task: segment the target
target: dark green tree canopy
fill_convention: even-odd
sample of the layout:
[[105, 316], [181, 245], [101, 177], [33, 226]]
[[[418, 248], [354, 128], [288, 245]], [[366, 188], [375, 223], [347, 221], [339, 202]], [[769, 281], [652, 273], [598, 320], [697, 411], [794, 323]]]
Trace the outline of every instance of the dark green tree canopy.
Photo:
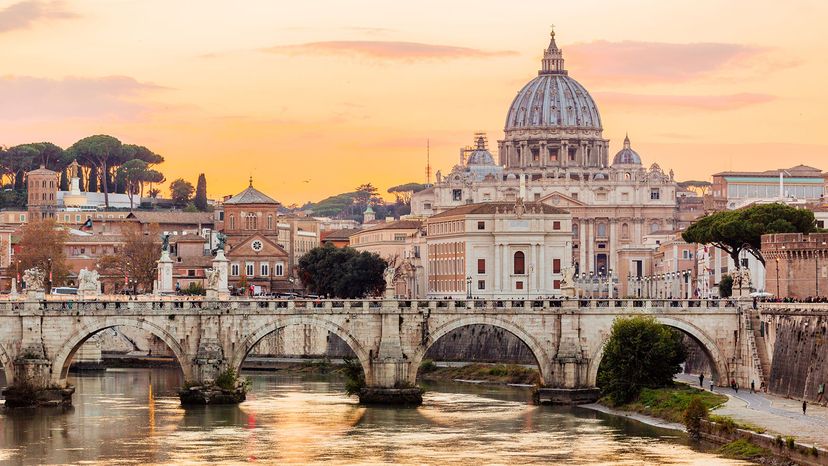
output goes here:
[[605, 346], [602, 360], [599, 367], [598, 384], [602, 392], [615, 405], [623, 404], [634, 400], [643, 388], [655, 388], [672, 385], [673, 376], [681, 370], [680, 364], [686, 359], [686, 351], [682, 343], [682, 336], [680, 332], [660, 324], [653, 317], [635, 316], [626, 318], [617, 318], [613, 325], [610, 337]]
[[367, 295], [377, 295], [383, 292], [386, 286], [383, 274], [388, 265], [386, 261], [376, 254], [367, 252], [359, 252], [352, 248], [337, 248], [329, 244], [325, 246], [312, 249], [299, 260], [298, 269], [299, 277], [308, 290], [319, 295], [350, 299], [355, 298], [361, 298]]
[[765, 264], [765, 260], [761, 253], [761, 238], [762, 234], [783, 233], [810, 233], [816, 231], [816, 224], [813, 212], [805, 209], [799, 209], [779, 203], [756, 205], [738, 210], [717, 212], [700, 218], [686, 229], [682, 234], [682, 238], [688, 243], [710, 244], [727, 252], [736, 264], [740, 264], [739, 256], [743, 249]]
[[171, 198], [175, 207], [186, 207], [195, 190], [192, 184], [180, 178], [171, 182], [170, 187]]
[[206, 177], [202, 172], [198, 177], [194, 201], [194, 206], [200, 211], [204, 212], [208, 210], [208, 201], [207, 196]]

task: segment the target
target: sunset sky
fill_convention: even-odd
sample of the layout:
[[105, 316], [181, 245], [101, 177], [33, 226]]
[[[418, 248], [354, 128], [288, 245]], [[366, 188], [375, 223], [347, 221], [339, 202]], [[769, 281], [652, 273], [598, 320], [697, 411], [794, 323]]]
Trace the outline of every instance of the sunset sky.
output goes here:
[[760, 170], [806, 164], [827, 170], [828, 64], [825, 36], [828, 1], [747, 2], [697, 1], [421, 1], [417, 2], [152, 0], [0, 0], [0, 146], [47, 140], [65, 147], [90, 134], [107, 133], [127, 142], [144, 145], [167, 158], [161, 169], [170, 181], [181, 176], [194, 183], [199, 172], [206, 173], [211, 198], [242, 191], [250, 174], [258, 188], [284, 203], [315, 201], [370, 181], [384, 191], [389, 185], [425, 180], [426, 140], [431, 139], [431, 165], [446, 172], [458, 161], [458, 148], [471, 143], [474, 131], [486, 131], [492, 143], [501, 137], [506, 111], [517, 90], [536, 75], [552, 23], [571, 75], [586, 87], [597, 102], [612, 154], [619, 150], [626, 131], [647, 165], [656, 162], [680, 179], [709, 179], [713, 172], [730, 169]]

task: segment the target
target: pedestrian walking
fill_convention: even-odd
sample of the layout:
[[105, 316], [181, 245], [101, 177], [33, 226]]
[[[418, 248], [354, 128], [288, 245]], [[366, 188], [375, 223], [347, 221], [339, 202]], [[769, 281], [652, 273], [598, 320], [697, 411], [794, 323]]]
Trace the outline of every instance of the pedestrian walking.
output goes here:
[[712, 392], [714, 392], [714, 379], [711, 377], [709, 384], [711, 393]]
[[755, 382], [753, 379], [751, 382], [750, 389], [750, 393], [755, 393]]
[[699, 382], [700, 388], [702, 388], [703, 389], [704, 373], [700, 373], [699, 378]]
[[803, 416], [804, 415], [806, 415], [807, 403], [807, 401], [803, 400], [802, 407]]

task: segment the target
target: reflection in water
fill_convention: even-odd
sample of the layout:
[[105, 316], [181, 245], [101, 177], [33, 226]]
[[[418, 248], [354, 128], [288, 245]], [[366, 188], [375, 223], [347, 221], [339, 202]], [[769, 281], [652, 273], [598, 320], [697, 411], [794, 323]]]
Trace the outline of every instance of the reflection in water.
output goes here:
[[163, 369], [115, 369], [99, 375], [75, 376], [75, 408], [67, 411], [7, 411], [0, 415], [0, 461], [13, 464], [48, 463], [181, 463], [198, 464], [255, 461], [266, 463], [306, 463], [467, 464], [558, 463], [577, 464], [738, 464], [688, 447], [683, 436], [632, 421], [581, 409], [540, 407], [527, 404], [530, 394], [526, 390], [447, 384], [429, 386], [423, 406], [417, 409], [365, 408], [343, 394], [341, 381], [321, 378], [253, 374], [250, 398], [240, 406], [214, 406], [183, 410], [175, 392], [182, 379], [178, 371]]

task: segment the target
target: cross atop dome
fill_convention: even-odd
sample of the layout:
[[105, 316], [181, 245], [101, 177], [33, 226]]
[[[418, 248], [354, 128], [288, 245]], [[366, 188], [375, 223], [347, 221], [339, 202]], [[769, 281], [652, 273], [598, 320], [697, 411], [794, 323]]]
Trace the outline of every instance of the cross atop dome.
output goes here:
[[564, 67], [564, 60], [562, 56], [562, 52], [556, 44], [555, 37], [554, 24], [550, 33], [550, 39], [549, 46], [544, 51], [544, 55], [542, 61], [542, 68], [539, 72], [539, 75], [546, 74], [568, 74]]
[[624, 149], [630, 149], [631, 146], [630, 141], [628, 134], [629, 133], [626, 133], [623, 145]]

